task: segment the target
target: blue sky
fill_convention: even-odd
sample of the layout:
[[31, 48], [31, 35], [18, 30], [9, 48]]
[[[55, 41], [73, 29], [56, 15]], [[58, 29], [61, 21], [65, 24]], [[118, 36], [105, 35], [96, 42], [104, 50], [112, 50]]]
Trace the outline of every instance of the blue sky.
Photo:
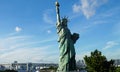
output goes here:
[[[58, 47], [59, 45], [57, 41], [58, 37], [56, 31], [56, 26], [55, 28], [56, 21], [55, 0], [0, 0], [0, 63], [10, 63], [16, 60], [19, 62], [44, 62], [48, 63], [52, 62], [54, 63], [58, 63], [59, 53], [59, 49]], [[120, 59], [120, 7], [120, 1], [118, 0], [117, 1], [113, 0], [63, 0], [59, 0], [61, 17], [67, 16], [69, 17], [69, 21], [68, 26], [72, 33], [76, 32], [80, 34], [80, 38], [79, 39], [75, 45], [76, 53], [76, 60], [82, 59], [86, 55], [90, 55], [90, 52], [95, 50], [96, 49], [97, 49], [103, 53], [108, 59]]]

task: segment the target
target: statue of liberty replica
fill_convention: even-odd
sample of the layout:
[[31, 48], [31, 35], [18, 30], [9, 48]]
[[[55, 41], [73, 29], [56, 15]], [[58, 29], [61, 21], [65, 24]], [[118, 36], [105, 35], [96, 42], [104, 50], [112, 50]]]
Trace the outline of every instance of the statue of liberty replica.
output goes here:
[[56, 28], [57, 26], [57, 33], [59, 37], [58, 41], [59, 43], [60, 56], [59, 57], [59, 66], [57, 70], [57, 72], [75, 72], [76, 70], [76, 66], [75, 53], [76, 55], [74, 45], [78, 39], [79, 38], [79, 34], [75, 33], [71, 34], [70, 30], [69, 30], [67, 25], [68, 21], [68, 18], [66, 17], [62, 17], [64, 18], [60, 19], [60, 15], [59, 6], [60, 6], [58, 2], [55, 2], [56, 7], [57, 21]]

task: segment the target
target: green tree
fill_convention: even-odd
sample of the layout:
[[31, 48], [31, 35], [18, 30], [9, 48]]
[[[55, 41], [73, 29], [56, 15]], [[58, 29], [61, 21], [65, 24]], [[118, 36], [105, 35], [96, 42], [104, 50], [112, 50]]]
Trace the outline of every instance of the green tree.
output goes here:
[[116, 72], [120, 72], [120, 67], [117, 67], [116, 70]]
[[100, 51], [96, 50], [93, 52], [91, 52], [91, 56], [85, 56], [84, 59], [87, 66], [86, 68], [88, 72], [115, 72], [114, 60], [113, 62], [113, 60], [107, 61], [106, 57], [102, 55], [102, 53]]

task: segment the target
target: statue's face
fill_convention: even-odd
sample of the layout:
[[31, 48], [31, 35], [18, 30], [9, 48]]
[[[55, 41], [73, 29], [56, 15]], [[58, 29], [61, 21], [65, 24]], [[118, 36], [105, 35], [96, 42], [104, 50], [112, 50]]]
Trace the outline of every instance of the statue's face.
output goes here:
[[62, 21], [63, 25], [67, 26], [67, 19], [63, 19]]
[[65, 20], [64, 21], [67, 25], [67, 20]]

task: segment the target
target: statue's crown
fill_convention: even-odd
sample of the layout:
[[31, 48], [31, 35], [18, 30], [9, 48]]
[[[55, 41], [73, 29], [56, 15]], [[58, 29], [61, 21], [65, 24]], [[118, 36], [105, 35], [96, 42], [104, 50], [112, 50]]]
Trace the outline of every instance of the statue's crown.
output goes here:
[[68, 22], [68, 16], [67, 18], [66, 16], [62, 18], [62, 21]]

